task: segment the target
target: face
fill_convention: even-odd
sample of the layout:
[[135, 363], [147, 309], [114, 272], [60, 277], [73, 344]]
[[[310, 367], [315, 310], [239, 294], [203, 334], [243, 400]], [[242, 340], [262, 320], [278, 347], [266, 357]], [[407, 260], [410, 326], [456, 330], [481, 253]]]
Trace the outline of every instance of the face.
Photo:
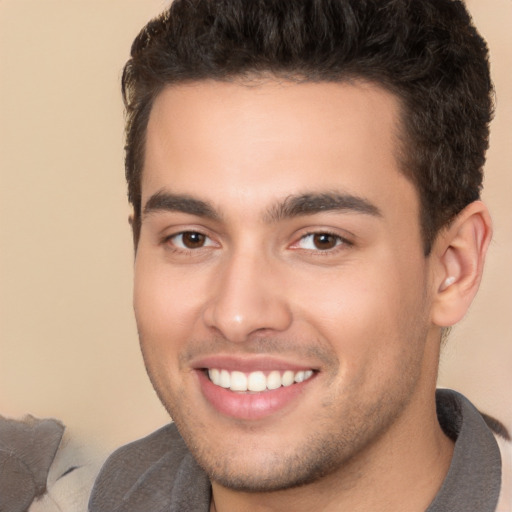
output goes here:
[[342, 471], [347, 461], [360, 458], [401, 425], [422, 421], [416, 413], [435, 384], [433, 333], [429, 319], [429, 261], [423, 257], [417, 194], [411, 183], [398, 171], [397, 158], [398, 106], [394, 97], [375, 86], [324, 83], [296, 84], [270, 81], [253, 84], [203, 82], [166, 88], [155, 101], [148, 125], [142, 192], [143, 214], [135, 267], [135, 311], [146, 368], [156, 390], [194, 455], [215, 482], [232, 489], [258, 491], [285, 489]]

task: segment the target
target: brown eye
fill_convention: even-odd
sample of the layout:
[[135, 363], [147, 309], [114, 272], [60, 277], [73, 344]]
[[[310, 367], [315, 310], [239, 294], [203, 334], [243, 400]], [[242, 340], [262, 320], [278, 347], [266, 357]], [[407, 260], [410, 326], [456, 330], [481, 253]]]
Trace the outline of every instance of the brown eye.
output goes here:
[[204, 246], [206, 240], [206, 236], [200, 233], [196, 232], [186, 232], [181, 235], [182, 239], [182, 242], [185, 247], [189, 249], [193, 249], [200, 248]]
[[296, 247], [304, 250], [317, 251], [329, 251], [343, 244], [349, 244], [343, 238], [335, 234], [318, 232], [319, 233], [311, 233], [302, 237], [297, 244]]
[[326, 250], [331, 249], [337, 246], [340, 240], [337, 236], [326, 233], [313, 234], [313, 243], [316, 249], [322, 250]]
[[186, 231], [174, 235], [168, 239], [172, 244], [174, 246], [179, 249], [185, 249], [190, 250], [213, 246], [215, 245], [211, 239], [206, 235], [202, 233], [198, 232], [190, 231]]

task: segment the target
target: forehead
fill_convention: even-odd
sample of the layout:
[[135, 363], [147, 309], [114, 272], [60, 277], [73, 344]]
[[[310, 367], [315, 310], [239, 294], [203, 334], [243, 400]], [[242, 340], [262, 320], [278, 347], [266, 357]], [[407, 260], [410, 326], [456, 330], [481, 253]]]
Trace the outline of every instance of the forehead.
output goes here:
[[160, 190], [170, 188], [172, 192], [198, 195], [219, 206], [237, 204], [256, 209], [287, 195], [332, 190], [392, 203], [406, 190], [413, 199], [412, 207], [416, 208], [415, 190], [399, 170], [398, 159], [399, 104], [395, 97], [378, 86], [366, 83], [297, 83], [269, 80], [249, 83], [233, 83], [207, 81], [168, 87], [155, 99], [148, 124], [142, 188], [142, 204]]

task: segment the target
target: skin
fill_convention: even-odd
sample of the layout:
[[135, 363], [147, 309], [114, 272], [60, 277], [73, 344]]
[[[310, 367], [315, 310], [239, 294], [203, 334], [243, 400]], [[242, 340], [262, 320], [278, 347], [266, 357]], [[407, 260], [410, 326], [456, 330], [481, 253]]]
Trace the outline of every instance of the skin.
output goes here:
[[[437, 240], [430, 258], [424, 258], [419, 223], [419, 202], [415, 188], [401, 173], [397, 164], [398, 104], [394, 96], [371, 84], [291, 83], [268, 80], [256, 84], [207, 82], [169, 87], [156, 98], [148, 125], [142, 187], [143, 216], [135, 263], [134, 306], [144, 359], [151, 381], [197, 460], [212, 478], [212, 511], [281, 510], [423, 511], [436, 494], [449, 467], [453, 448], [436, 421], [434, 395], [440, 344], [440, 328], [457, 320], [465, 311], [477, 286], [491, 226], [484, 207], [476, 203]], [[299, 387], [300, 391], [271, 413], [253, 418], [224, 414], [204, 394], [200, 367], [207, 361], [225, 361], [251, 369], [286, 364], [315, 370], [314, 377]], [[304, 195], [317, 197], [316, 207], [288, 208], [290, 201], [300, 202]], [[326, 196], [344, 199], [343, 208], [325, 203]], [[441, 284], [450, 274], [458, 279], [445, 290]], [[467, 248], [473, 248], [474, 265]], [[458, 282], [467, 285], [463, 294]]]

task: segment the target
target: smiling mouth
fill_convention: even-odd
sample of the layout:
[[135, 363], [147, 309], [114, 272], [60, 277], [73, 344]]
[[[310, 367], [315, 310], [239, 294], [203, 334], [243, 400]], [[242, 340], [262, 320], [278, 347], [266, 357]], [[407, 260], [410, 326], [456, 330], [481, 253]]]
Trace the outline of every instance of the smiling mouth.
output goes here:
[[288, 370], [284, 371], [273, 370], [269, 372], [257, 371], [246, 373], [239, 371], [230, 371], [223, 369], [212, 368], [204, 370], [209, 379], [214, 385], [237, 392], [259, 392], [275, 390], [281, 387], [288, 387], [311, 379], [315, 373], [313, 369], [297, 371]]

